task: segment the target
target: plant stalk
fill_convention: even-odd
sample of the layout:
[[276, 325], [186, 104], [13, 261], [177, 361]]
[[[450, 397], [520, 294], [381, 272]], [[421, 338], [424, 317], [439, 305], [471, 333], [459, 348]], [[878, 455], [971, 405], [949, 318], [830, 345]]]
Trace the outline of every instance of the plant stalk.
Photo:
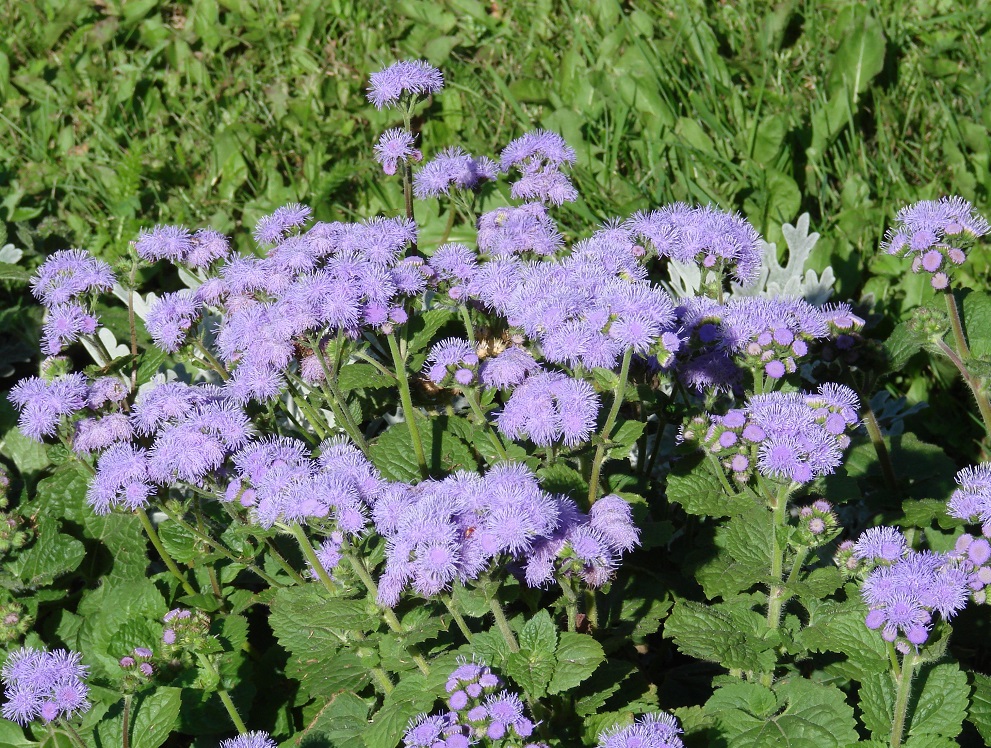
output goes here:
[[911, 684], [918, 657], [911, 652], [903, 656], [901, 671], [896, 674], [897, 688], [894, 709], [890, 748], [900, 748], [905, 730], [909, 700], [911, 692]]
[[472, 633], [461, 613], [457, 609], [452, 596], [448, 594], [441, 594], [440, 597], [445, 607], [451, 615], [453, 619], [468, 643], [472, 643]]
[[619, 377], [615, 388], [613, 402], [600, 436], [601, 440], [597, 447], [593, 460], [590, 478], [588, 502], [590, 507], [594, 503], [597, 497], [602, 466], [606, 458], [607, 446], [621, 406], [624, 398], [629, 375], [629, 370], [633, 352], [632, 348], [628, 348], [623, 356]]
[[489, 601], [491, 610], [494, 616], [496, 624], [499, 629], [511, 652], [519, 652], [520, 648], [516, 637], [509, 624], [502, 607], [497, 598], [493, 596]]
[[429, 477], [425, 454], [418, 427], [415, 420], [415, 412], [412, 402], [404, 358], [401, 353], [394, 333], [389, 333], [387, 337], [397, 374], [401, 402], [405, 418], [410, 435], [421, 476], [424, 480]]
[[196, 591], [189, 583], [163, 545], [159, 536], [145, 510], [142, 508], [135, 511], [144, 529], [146, 534], [168, 569], [179, 582], [187, 594], [191, 595], [195, 595]]
[[239, 734], [245, 734], [248, 730], [238, 712], [236, 707], [227, 690], [223, 685], [219, 672], [207, 656], [201, 653], [197, 653], [197, 657], [205, 669], [216, 679], [218, 688], [217, 693], [222, 702]]
[[509, 461], [510, 457], [502, 442], [494, 430], [486, 415], [482, 410], [477, 397], [477, 393], [471, 390], [464, 390], [463, 393], [471, 408], [480, 426], [484, 427], [489, 440], [496, 452], [502, 460]]
[[893, 493], [897, 492], [897, 480], [888, 450], [885, 444], [876, 416], [867, 399], [865, 397], [862, 413], [865, 425], [881, 466], [883, 478], [889, 491]]
[[132, 694], [125, 694], [124, 699], [124, 704], [122, 718], [122, 744], [123, 748], [130, 748], [130, 739], [129, 730], [130, 714], [132, 698]]

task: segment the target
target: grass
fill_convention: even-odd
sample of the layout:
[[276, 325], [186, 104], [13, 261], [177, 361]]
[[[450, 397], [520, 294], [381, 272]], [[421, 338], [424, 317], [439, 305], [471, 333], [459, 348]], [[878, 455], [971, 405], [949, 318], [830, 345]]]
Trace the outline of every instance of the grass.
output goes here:
[[[927, 297], [922, 285], [904, 280], [905, 266], [874, 255], [887, 221], [903, 203], [949, 193], [961, 194], [986, 213], [991, 207], [990, 153], [991, 3], [942, 0], [732, 2], [576, 0], [404, 0], [397, 2], [202, 0], [186, 3], [143, 0], [0, 0], [7, 31], [0, 42], [0, 215], [31, 265], [46, 251], [72, 245], [116, 258], [141, 227], [160, 222], [208, 224], [229, 232], [292, 199], [312, 205], [322, 220], [399, 209], [399, 191], [369, 163], [372, 143], [395, 115], [377, 112], [363, 98], [367, 74], [400, 57], [424, 57], [443, 69], [450, 83], [419, 123], [426, 153], [458, 142], [474, 153], [494, 153], [529, 127], [541, 126], [561, 131], [580, 154], [575, 176], [583, 199], [559, 212], [564, 227], [574, 235], [605, 219], [676, 200], [710, 202], [741, 211], [771, 240], [780, 239], [780, 225], [807, 211], [822, 237], [813, 259], [818, 268], [833, 265], [842, 299], [872, 293], [888, 318], [900, 319]], [[427, 238], [443, 233], [444, 216], [418, 215]]]

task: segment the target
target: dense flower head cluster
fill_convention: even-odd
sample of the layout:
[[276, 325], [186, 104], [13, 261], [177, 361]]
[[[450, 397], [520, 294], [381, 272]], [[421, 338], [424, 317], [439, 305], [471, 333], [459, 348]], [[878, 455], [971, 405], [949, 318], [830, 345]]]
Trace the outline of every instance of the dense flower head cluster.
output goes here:
[[501, 154], [501, 167], [503, 171], [517, 170], [521, 177], [511, 185], [511, 195], [514, 199], [559, 205], [576, 200], [578, 195], [568, 176], [561, 171], [564, 166], [575, 164], [576, 153], [559, 134], [545, 130], [536, 130], [527, 133], [508, 144]]
[[476, 372], [479, 362], [479, 358], [473, 346], [466, 339], [448, 338], [435, 344], [431, 349], [424, 367], [424, 373], [431, 381], [440, 386], [450, 386], [454, 385], [465, 387], [476, 381]]
[[165, 294], [152, 304], [145, 321], [148, 331], [156, 345], [167, 352], [175, 353], [181, 346], [188, 332], [197, 318], [200, 304], [189, 290]]
[[483, 664], [461, 659], [446, 683], [449, 711], [438, 714], [422, 714], [410, 720], [404, 739], [404, 748], [466, 748], [477, 745], [498, 746], [502, 748], [547, 748], [543, 743], [519, 742], [532, 736], [536, 725], [526, 714], [523, 702], [518, 695], [506, 690], [497, 691], [503, 682]]
[[953, 493], [948, 503], [948, 511], [951, 516], [970, 522], [979, 522], [982, 526], [982, 534], [991, 538], [991, 463], [983, 463], [975, 466], [969, 466], [958, 472], [955, 479], [959, 487]]
[[422, 154], [418, 149], [414, 148], [415, 138], [412, 133], [400, 128], [394, 128], [383, 132], [374, 148], [375, 158], [381, 164], [385, 174], [392, 175], [396, 173], [397, 167], [400, 162], [418, 161], [422, 160]]
[[250, 444], [234, 455], [235, 474], [226, 491], [224, 501], [238, 501], [242, 506], [250, 507], [253, 518], [263, 527], [270, 527], [276, 523], [299, 523], [333, 521], [335, 528], [348, 535], [361, 535], [367, 524], [367, 508], [385, 487], [380, 474], [354, 445], [341, 438], [328, 439], [320, 445], [320, 456], [314, 460], [305, 444], [293, 438], [270, 436]]
[[23, 725], [40, 718], [46, 724], [58, 718], [71, 718], [87, 711], [91, 705], [88, 700], [89, 688], [84, 681], [88, 673], [88, 668], [81, 664], [81, 657], [79, 653], [62, 649], [47, 651], [26, 647], [14, 651], [9, 654], [0, 674], [3, 680], [5, 701], [2, 710], [3, 717]]
[[971, 590], [969, 570], [962, 568], [953, 556], [929, 551], [915, 552], [894, 528], [872, 528], [868, 535], [854, 545], [854, 555], [869, 564], [877, 564], [864, 580], [861, 590], [862, 597], [870, 609], [865, 621], [868, 628], [875, 630], [880, 629], [884, 640], [895, 643], [902, 652], [926, 644], [935, 612], [947, 621], [965, 607]]
[[773, 393], [751, 397], [744, 408], [733, 409], [724, 414], [695, 419], [683, 428], [682, 436], [685, 440], [699, 443], [702, 449], [714, 455], [739, 482], [747, 482], [755, 469], [763, 475], [779, 480], [806, 483], [819, 476], [832, 473], [841, 462], [842, 452], [850, 443], [846, 432], [858, 424], [859, 400], [854, 392], [846, 386], [828, 383], [820, 386], [816, 393]]
[[977, 604], [983, 604], [987, 602], [987, 595], [986, 588], [991, 582], [991, 543], [986, 537], [976, 537], [964, 532], [957, 539], [953, 550], [947, 555], [956, 564], [957, 568], [967, 575], [967, 585], [970, 591], [971, 600]]
[[896, 216], [895, 225], [886, 232], [881, 248], [889, 254], [904, 254], [912, 257], [912, 272], [925, 271], [931, 275], [930, 281], [933, 288], [939, 290], [947, 288], [950, 280], [947, 271], [950, 267], [963, 264], [966, 258], [965, 250], [967, 242], [987, 234], [991, 228], [986, 219], [976, 212], [970, 202], [958, 196], [952, 196], [934, 200], [923, 200], [901, 209]]
[[517, 206], [501, 207], [483, 214], [478, 221], [477, 246], [480, 251], [494, 257], [531, 254], [544, 256], [554, 254], [564, 246], [563, 237], [544, 206], [539, 203], [530, 202]]
[[530, 376], [542, 370], [531, 353], [521, 346], [512, 345], [491, 356], [486, 357], [481, 363], [479, 370], [480, 379], [485, 386], [502, 390], [507, 390], [520, 384]]
[[797, 543], [806, 547], [818, 547], [833, 540], [840, 531], [838, 520], [831, 503], [823, 499], [819, 499], [808, 505], [797, 510], [798, 522]]
[[444, 87], [444, 80], [440, 71], [423, 60], [406, 60], [397, 62], [370, 76], [367, 99], [379, 109], [399, 104], [404, 95], [411, 97], [425, 97], [439, 92]]
[[664, 712], [645, 714], [636, 719], [633, 724], [625, 727], [618, 726], [600, 733], [597, 748], [683, 748], [683, 742], [679, 736], [682, 732], [676, 718]]
[[419, 199], [449, 195], [451, 189], [476, 190], [485, 182], [495, 180], [498, 175], [498, 167], [489, 157], [474, 157], [459, 147], [454, 146], [442, 150], [429, 161], [413, 176], [413, 193]]
[[583, 379], [576, 379], [559, 372], [545, 372], [530, 376], [515, 388], [496, 421], [500, 431], [513, 440], [530, 439], [535, 445], [547, 447], [558, 441], [573, 447], [589, 439], [596, 423], [600, 399], [591, 384]]
[[153, 228], [142, 230], [134, 244], [138, 256], [148, 261], [167, 260], [175, 264], [182, 264], [192, 268], [204, 268], [219, 260], [226, 258], [230, 252], [230, 243], [224, 235], [212, 229], [200, 229], [192, 232], [184, 226], [164, 225], [157, 225]]
[[267, 732], [261, 731], [251, 731], [238, 735], [237, 737], [224, 740], [220, 743], [219, 748], [276, 748], [277, 745]]
[[130, 675], [142, 679], [146, 679], [152, 677], [155, 671], [151, 661], [154, 655], [153, 651], [146, 647], [137, 647], [132, 650], [132, 654], [120, 658], [119, 663], [120, 667]]
[[91, 312], [92, 300], [87, 298], [111, 289], [116, 281], [109, 265], [80, 249], [59, 250], [49, 256], [40, 267], [31, 281], [32, 294], [47, 307], [47, 315], [40, 344], [45, 355], [55, 355], [84, 335], [95, 334], [99, 319]]
[[72, 414], [86, 405], [88, 393], [87, 377], [81, 373], [73, 373], [48, 381], [40, 377], [29, 377], [21, 380], [13, 387], [8, 395], [8, 400], [20, 410], [18, 426], [25, 435], [39, 442], [45, 437], [54, 435], [63, 418]]
[[162, 620], [166, 625], [163, 631], [162, 640], [163, 648], [166, 654], [172, 656], [184, 648], [196, 649], [204, 642], [210, 628], [210, 618], [204, 611], [175, 608], [166, 613]]
[[745, 286], [756, 280], [762, 263], [759, 234], [748, 221], [741, 216], [724, 212], [712, 206], [691, 206], [679, 202], [648, 212], [638, 212], [627, 221], [626, 226], [636, 236], [647, 241], [659, 257], [666, 257], [685, 264], [697, 264], [704, 268], [729, 271], [739, 283]]

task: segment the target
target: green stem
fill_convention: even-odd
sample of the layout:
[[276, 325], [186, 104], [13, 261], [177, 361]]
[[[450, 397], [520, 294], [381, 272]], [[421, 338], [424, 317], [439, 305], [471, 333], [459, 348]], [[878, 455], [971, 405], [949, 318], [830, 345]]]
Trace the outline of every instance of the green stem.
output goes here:
[[809, 548], [803, 546], [798, 548], [789, 574], [785, 584], [790, 584], [796, 582], [809, 553]]
[[897, 481], [889, 453], [886, 446], [875, 414], [867, 398], [864, 398], [862, 412], [866, 428], [878, 458], [884, 480], [888, 490], [892, 493], [897, 492]]
[[890, 744], [891, 748], [900, 748], [905, 730], [909, 698], [911, 693], [911, 684], [917, 662], [917, 656], [911, 652], [903, 656], [901, 671], [896, 675], [897, 689], [894, 707], [891, 740]]
[[179, 582], [187, 594], [191, 595], [195, 595], [196, 591], [189, 583], [167, 551], [161, 541], [159, 536], [145, 510], [139, 508], [136, 513], [149, 539], [168, 569]]
[[440, 597], [444, 605], [469, 644], [472, 642], [472, 633], [465, 620], [456, 607], [453, 598], [448, 594], [441, 594]]
[[[373, 598], [378, 598], [378, 588], [369, 571], [362, 560], [354, 557], [351, 553], [343, 554], [356, 574]], [[386, 623], [393, 632], [404, 635], [407, 631], [391, 608], [384, 606], [379, 606], [381, 612]], [[407, 645], [407, 650], [421, 672], [427, 676], [430, 672], [430, 668], [425, 659], [411, 646]]]
[[951, 289], [947, 288], [944, 294], [945, 300], [957, 351], [961, 358], [965, 360], [970, 357], [970, 352], [955, 299]]
[[469, 342], [474, 348], [476, 344], [476, 340], [473, 326], [467, 306], [463, 304], [458, 304], [460, 315], [465, 327]]
[[317, 357], [325, 376], [325, 395], [337, 419], [352, 440], [367, 457], [368, 453], [368, 445], [363, 436], [358, 425], [352, 417], [345, 397], [337, 383], [337, 372], [336, 368], [332, 370], [328, 364], [318, 341], [311, 341], [314, 352]]
[[130, 748], [130, 739], [129, 730], [130, 714], [132, 698], [132, 694], [125, 694], [124, 699], [124, 704], [122, 718], [122, 744], [123, 748]]
[[305, 580], [289, 563], [281, 554], [278, 550], [273, 540], [267, 537], [262, 539], [276, 563], [298, 584], [305, 584]]
[[575, 632], [577, 627], [577, 615], [578, 609], [577, 596], [571, 585], [570, 579], [562, 579], [561, 584], [562, 593], [565, 600], [565, 607], [567, 619], [567, 630], [570, 632]]
[[600, 442], [596, 449], [591, 471], [588, 502], [590, 506], [594, 503], [597, 497], [602, 466], [606, 458], [607, 446], [621, 406], [624, 398], [628, 379], [633, 350], [629, 347], [624, 355], [618, 380], [615, 388], [613, 402], [600, 436]]
[[[131, 348], [131, 354], [134, 358], [131, 363], [131, 390], [133, 393], [136, 388], [137, 361], [136, 358], [138, 353], [135, 315], [134, 304], [134, 296], [136, 283], [137, 261], [132, 249], [131, 256], [131, 265], [129, 274], [128, 295], [128, 313], [129, 329]], [[125, 742], [124, 748], [128, 748]]]
[[410, 435], [421, 476], [424, 480], [429, 477], [429, 473], [423, 446], [415, 419], [415, 412], [412, 402], [404, 358], [401, 353], [394, 333], [390, 333], [387, 337], [396, 370], [396, 374], [398, 378], [400, 397], [405, 418]]
[[496, 624], [499, 629], [511, 652], [519, 652], [520, 648], [514, 633], [511, 628], [502, 607], [497, 598], [494, 595], [489, 601], [491, 610], [494, 616]]
[[222, 702], [239, 734], [244, 734], [248, 731], [235, 706], [227, 690], [223, 685], [220, 674], [207, 656], [201, 653], [196, 653], [201, 664], [211, 675], [217, 681], [217, 693]]
[[892, 672], [897, 680], [900, 676], [901, 669], [899, 665], [897, 653], [892, 642], [887, 642], [887, 649], [890, 663], [892, 667]]
[[86, 743], [78, 733], [67, 720], [63, 719], [61, 721], [61, 726], [65, 728], [73, 743], [80, 748], [87, 748]]
[[508, 462], [510, 459], [509, 455], [502, 442], [494, 430], [486, 415], [481, 409], [476, 392], [472, 390], [465, 390], [463, 393], [471, 408], [480, 426], [484, 426], [488, 438], [494, 449], [501, 459]]
[[397, 376], [380, 362], [362, 351], [356, 351], [352, 354], [357, 358], [360, 359], [374, 366], [382, 374], [392, 380], [397, 380]]
[[287, 375], [287, 386], [293, 400], [320, 439], [327, 438], [329, 431], [329, 427], [324, 423], [320, 422], [324, 420], [319, 416], [306, 401], [301, 392], [295, 385], [290, 377]]
[[230, 380], [230, 375], [223, 364], [212, 354], [199, 338], [194, 338], [195, 345], [205, 358], [210, 367], [225, 381]]
[[967, 368], [965, 363], [954, 350], [943, 341], [939, 341], [936, 346], [948, 357], [958, 370], [974, 397], [984, 423], [986, 434], [991, 434], [991, 404], [986, 396], [982, 393], [979, 378], [973, 376]]
[[[792, 489], [791, 484], [787, 483], [781, 486], [773, 500], [772, 509], [772, 552], [770, 576], [774, 581], [770, 586], [768, 596], [767, 621], [768, 627], [775, 630], [779, 627], [785, 596], [785, 589], [782, 583], [783, 561], [785, 549], [779, 537], [779, 529], [785, 526], [787, 519], [787, 507], [789, 495]], [[769, 688], [773, 680], [773, 668], [771, 672], [762, 674], [761, 679], [762, 684]]]
[[315, 550], [299, 524], [294, 523], [285, 526], [296, 539], [301, 550], [326, 590], [334, 596], [338, 594], [338, 588], [330, 577], [326, 570], [320, 562]]
[[738, 495], [736, 491], [732, 488], [718, 459], [715, 455], [707, 451], [706, 456], [711, 465], [712, 469], [719, 481], [721, 485], [729, 497], [733, 497]]
[[85, 337], [91, 342], [98, 353], [99, 353], [102, 360], [97, 362], [103, 367], [109, 366], [112, 362], [113, 358], [97, 333], [93, 333]]

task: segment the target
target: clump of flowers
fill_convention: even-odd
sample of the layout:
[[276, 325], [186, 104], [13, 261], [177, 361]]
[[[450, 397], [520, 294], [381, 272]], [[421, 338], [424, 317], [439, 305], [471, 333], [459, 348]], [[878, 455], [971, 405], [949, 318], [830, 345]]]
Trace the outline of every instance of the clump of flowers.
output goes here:
[[59, 718], [72, 718], [87, 711], [91, 705], [88, 699], [89, 688], [84, 681], [88, 673], [88, 668], [81, 664], [81, 654], [63, 649], [47, 651], [26, 647], [10, 653], [1, 671], [6, 702], [2, 708], [3, 717], [24, 726], [38, 718], [47, 723]]
[[124, 673], [124, 689], [128, 691], [134, 691], [148, 683], [155, 673], [155, 668], [151, 661], [154, 655], [151, 649], [144, 647], [135, 647], [131, 654], [120, 658], [119, 665]]
[[276, 748], [277, 745], [267, 732], [261, 731], [250, 731], [233, 738], [223, 740], [220, 744], [219, 748]]
[[959, 488], [954, 491], [948, 502], [948, 511], [950, 515], [968, 522], [980, 522], [983, 535], [991, 538], [991, 463], [983, 463], [978, 465], [967, 467], [958, 472], [955, 478]]
[[986, 219], [975, 211], [969, 202], [957, 195], [934, 200], [924, 200], [902, 208], [896, 216], [895, 223], [886, 233], [882, 245], [883, 250], [891, 255], [903, 254], [912, 257], [912, 270], [916, 273], [923, 271], [931, 275], [930, 282], [933, 288], [939, 290], [946, 289], [951, 281], [947, 271], [952, 267], [963, 264], [966, 258], [965, 251], [973, 240], [987, 234], [991, 229]]
[[440, 71], [422, 60], [405, 60], [397, 62], [370, 76], [367, 98], [376, 108], [381, 109], [399, 104], [406, 98], [425, 97], [439, 92], [444, 86], [443, 76]]
[[676, 718], [669, 714], [661, 712], [641, 715], [633, 724], [625, 727], [616, 727], [603, 731], [599, 736], [598, 748], [683, 748], [683, 742], [679, 736], [683, 732], [679, 726]]
[[535, 445], [547, 447], [558, 440], [569, 446], [575, 446], [590, 437], [595, 425], [599, 407], [599, 397], [592, 386], [585, 380], [572, 378], [560, 372], [546, 372], [531, 376], [516, 387], [497, 420], [499, 430], [511, 439], [518, 440], [529, 438]]
[[474, 348], [467, 340], [454, 338], [450, 338], [439, 342], [432, 347], [428, 356], [424, 369], [425, 375], [435, 384], [439, 386], [455, 386], [465, 387], [473, 383], [476, 378], [476, 370], [479, 362], [479, 358]]
[[525, 713], [525, 707], [519, 696], [506, 690], [496, 691], [503, 682], [481, 663], [462, 661], [449, 677], [446, 686], [450, 711], [439, 714], [422, 714], [411, 720], [404, 736], [404, 748], [465, 748], [476, 745], [483, 745], [502, 748], [547, 748], [543, 743], [521, 743], [532, 736], [536, 725]]
[[84, 406], [87, 400], [87, 377], [81, 373], [73, 373], [48, 381], [40, 377], [29, 377], [18, 382], [10, 391], [8, 398], [20, 411], [18, 426], [25, 435], [39, 442], [55, 434], [62, 419], [73, 414]]
[[797, 513], [798, 521], [798, 528], [795, 542], [799, 545], [810, 548], [822, 546], [835, 538], [841, 529], [831, 503], [823, 499], [819, 499], [811, 504], [800, 508]]
[[0, 604], [0, 645], [6, 645], [23, 637], [30, 629], [34, 619], [26, 611], [23, 605], [13, 600]]
[[167, 625], [163, 632], [162, 639], [164, 650], [168, 655], [186, 650], [195, 650], [201, 647], [205, 641], [210, 627], [210, 620], [207, 614], [201, 611], [177, 608], [167, 612], [162, 621]]

